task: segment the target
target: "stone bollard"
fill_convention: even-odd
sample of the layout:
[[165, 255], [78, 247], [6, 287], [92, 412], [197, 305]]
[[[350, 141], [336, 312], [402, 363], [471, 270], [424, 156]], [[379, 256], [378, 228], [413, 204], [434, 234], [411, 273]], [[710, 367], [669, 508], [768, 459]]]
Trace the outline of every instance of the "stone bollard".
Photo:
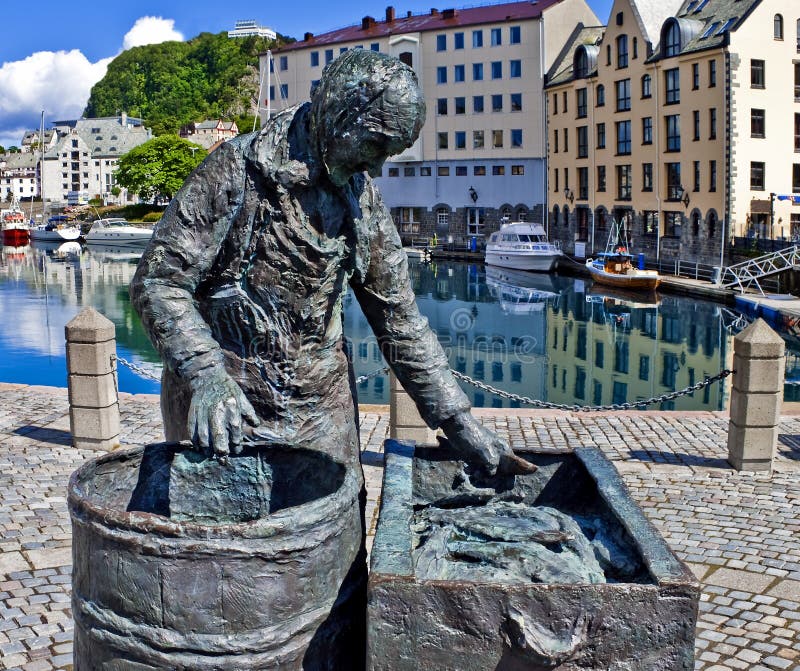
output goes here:
[[113, 323], [94, 309], [90, 307], [85, 309], [65, 326], [70, 412], [70, 424], [74, 447], [82, 449], [111, 450], [119, 447], [120, 418], [117, 389], [115, 328]]
[[782, 402], [785, 362], [784, 356], [785, 344], [778, 334], [759, 318], [734, 338], [734, 372], [732, 385], [728, 439], [728, 462], [736, 469], [742, 471], [770, 471], [777, 448], [778, 427]]
[[414, 402], [402, 386], [394, 374], [390, 371], [389, 375], [390, 383], [390, 438], [405, 441], [414, 441], [420, 445], [436, 444], [436, 431], [430, 429], [421, 417]]

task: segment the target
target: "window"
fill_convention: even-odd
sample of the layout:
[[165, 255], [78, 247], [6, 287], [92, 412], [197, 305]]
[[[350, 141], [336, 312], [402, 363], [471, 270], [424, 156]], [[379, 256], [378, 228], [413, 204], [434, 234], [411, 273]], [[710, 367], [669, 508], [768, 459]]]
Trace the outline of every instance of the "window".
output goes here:
[[[401, 52], [398, 58], [401, 62], [410, 67], [413, 67], [413, 53], [406, 51], [405, 52]], [[445, 83], [446, 81], [446, 70], [445, 72]]]
[[667, 200], [678, 201], [683, 194], [681, 192], [681, 164], [678, 162], [670, 162], [665, 165], [666, 169], [667, 191]]
[[486, 174], [486, 170], [485, 166], [479, 165], [475, 165], [473, 168], [473, 175], [476, 176], [485, 176]]
[[566, 113], [568, 112], [568, 96], [567, 91], [563, 91], [562, 96], [562, 100], [563, 112]]
[[503, 129], [500, 130], [492, 130], [492, 144], [493, 148], [503, 148]]
[[502, 112], [503, 108], [503, 101], [502, 103], [503, 96], [500, 94], [494, 94], [491, 96], [492, 112]]
[[619, 35], [616, 39], [617, 61], [617, 69], [628, 67], [628, 39], [627, 35]]
[[437, 69], [437, 84], [443, 84], [447, 83], [447, 70], [446, 66], [438, 66]]
[[482, 95], [473, 96], [473, 113], [484, 113], [484, 98]]
[[568, 129], [565, 128], [563, 134], [563, 148], [564, 152], [568, 152], [569, 148], [569, 140]]
[[495, 176], [503, 176], [505, 173], [505, 167], [502, 165], [493, 165], [492, 168], [492, 175]]
[[559, 133], [558, 129], [554, 129], [554, 153], [558, 153], [559, 149]]
[[626, 79], [615, 82], [616, 94], [616, 111], [629, 111], [631, 108], [630, 85], [630, 79]]
[[288, 70], [288, 57], [286, 56], [280, 56], [280, 71], [284, 71]]
[[[794, 96], [795, 102], [800, 102], [800, 62], [794, 62]], [[800, 45], [800, 35], [798, 38]]]
[[454, 82], [465, 82], [465, 65], [461, 64], [456, 64], [458, 65], [454, 65]]
[[642, 191], [647, 192], [651, 192], [653, 189], [653, 163], [642, 163]]
[[631, 153], [631, 120], [616, 122], [617, 146], [617, 155], [627, 155]]
[[440, 177], [448, 177], [450, 174], [450, 170], [448, 166], [439, 166], [437, 169], [437, 175]]
[[606, 46], [606, 65], [609, 66], [611, 65], [611, 46], [610, 44]]
[[419, 233], [420, 229], [421, 213], [421, 208], [401, 207], [399, 217], [399, 226], [400, 232], [407, 233]]
[[666, 125], [666, 151], [671, 152], [680, 151], [681, 147], [680, 130], [680, 115], [669, 115], [665, 117]]
[[584, 78], [588, 76], [588, 57], [585, 48], [580, 48], [576, 50], [573, 67], [575, 78]]
[[681, 50], [680, 29], [677, 21], [670, 21], [666, 33], [664, 44], [664, 57], [671, 57], [679, 54]]
[[634, 60], [638, 58], [638, 41], [637, 37], [634, 36], [632, 42], [632, 57]]
[[757, 88], [761, 89], [765, 88], [765, 60], [751, 59], [751, 88]]
[[606, 166], [597, 166], [597, 188], [598, 192], [606, 192]]
[[792, 191], [795, 193], [800, 193], [800, 164], [793, 164], [792, 177]]
[[465, 97], [454, 97], [454, 113], [457, 115], [461, 115], [465, 114], [466, 110], [466, 101]]
[[437, 132], [438, 142], [438, 149], [448, 149], [448, 132]]
[[439, 208], [436, 210], [437, 222], [437, 228], [444, 228], [449, 226], [449, 217], [450, 211], [446, 208]]
[[[560, 189], [559, 184], [559, 172], [558, 168], [554, 168], [554, 181], [553, 179], [554, 187], [554, 192], [558, 193]], [[557, 214], [558, 206], [555, 206], [555, 222], [557, 225], [558, 212]]]
[[525, 174], [524, 167], [524, 165], [512, 165], [511, 168], [511, 175], [514, 176], [521, 176]]
[[781, 14], [776, 14], [774, 17], [774, 40], [784, 40], [784, 27], [783, 18]]
[[717, 223], [717, 216], [715, 212], [711, 211], [708, 215], [707, 220], [708, 218], [708, 237], [712, 239], [715, 235]]
[[502, 44], [502, 37], [501, 28], [493, 28], [490, 32], [490, 38], [491, 46], [498, 46]]
[[676, 238], [680, 238], [682, 223], [682, 215], [680, 212], [668, 211], [664, 213], [665, 217], [665, 236]]
[[623, 26], [624, 16], [622, 12], [618, 12], [616, 15], [616, 25], [619, 26]]
[[553, 115], [559, 114], [558, 113], [558, 94], [554, 92], [553, 97]]
[[483, 63], [473, 63], [472, 67], [473, 73], [473, 80], [478, 81], [483, 80]]
[[414, 177], [415, 175], [415, 169], [414, 167], [410, 167], [406, 166], [408, 167], [404, 167], [403, 171], [404, 177]]
[[709, 111], [709, 139], [714, 140], [717, 136], [717, 112], [716, 108], [711, 108]]
[[[581, 200], [588, 200], [588, 167], [580, 167], [577, 169], [578, 187], [578, 198]], [[582, 239], [586, 239], [586, 234], [579, 236]]]
[[765, 162], [751, 162], [750, 166], [750, 186], [752, 190], [763, 191], [765, 188]]
[[578, 158], [588, 158], [588, 126], [581, 126], [576, 129], [577, 137], [577, 144]]
[[585, 118], [587, 115], [587, 88], [581, 88], [576, 91], [576, 96], [577, 118]]
[[432, 171], [430, 166], [424, 166], [420, 167], [420, 176], [423, 177], [429, 177], [432, 175]]
[[700, 161], [693, 161], [693, 192], [699, 192], [701, 183], [700, 170]]
[[455, 131], [455, 149], [466, 149], [466, 131]]
[[693, 110], [693, 141], [700, 141], [700, 110]]
[[602, 84], [597, 86], [596, 95], [597, 101], [596, 103], [597, 107], [601, 107], [605, 105], [605, 89]]
[[341, 54], [347, 52], [348, 48], [346, 47], [340, 47], [339, 52]]
[[794, 113], [794, 152], [800, 152], [800, 113]]
[[448, 98], [437, 98], [437, 114], [443, 116], [448, 114]]
[[644, 234], [652, 236], [657, 234], [658, 226], [658, 213], [655, 211], [643, 211], [643, 226]]
[[458, 32], [454, 34], [454, 49], [458, 50], [460, 49], [464, 49], [465, 45], [464, 36], [464, 32]]
[[473, 149], [480, 149], [484, 148], [484, 130], [473, 130]]
[[710, 60], [709, 63], [709, 87], [712, 88], [716, 86], [716, 60]]
[[721, 22], [716, 21], [711, 23], [701, 36], [701, 40], [712, 36], [719, 27]]
[[715, 192], [717, 187], [717, 164], [716, 160], [710, 160], [709, 163], [709, 192]]
[[502, 78], [502, 61], [496, 61], [491, 63], [491, 79], [498, 79]]
[[510, 98], [511, 112], [517, 112], [522, 111], [522, 93], [511, 93]]
[[615, 372], [626, 374], [629, 372], [629, 343], [626, 341], [617, 341], [614, 345], [614, 359], [613, 368]]
[[666, 104], [675, 104], [680, 102], [680, 89], [679, 68], [674, 68], [664, 71], [665, 80]]
[[521, 44], [521, 26], [511, 26], [509, 29], [509, 40], [510, 44]]
[[311, 67], [318, 67], [320, 62], [319, 56], [319, 52], [317, 51], [312, 51], [310, 54], [310, 63]]
[[700, 85], [699, 63], [692, 63], [692, 89], [695, 90], [699, 89]]
[[281, 84], [280, 87], [280, 97], [285, 100], [289, 98], [289, 93], [288, 84]]
[[467, 176], [468, 172], [466, 166], [456, 166], [455, 171], [455, 175], [458, 176]]
[[522, 129], [511, 129], [511, 146], [515, 148], [519, 148], [523, 146], [523, 133]]
[[641, 79], [641, 97], [644, 99], [650, 98], [652, 95], [652, 79], [649, 74], [645, 74]]
[[380, 47], [379, 43], [371, 43], [370, 48], [370, 50], [374, 52], [378, 52], [380, 51]]
[[436, 48], [437, 52], [446, 51], [446, 35], [441, 34], [436, 36]]
[[510, 78], [517, 78], [521, 77], [521, 60], [516, 59], [510, 60], [509, 64], [510, 74]]
[[652, 117], [644, 117], [642, 120], [642, 145], [648, 145], [652, 144], [653, 140], [653, 135], [652, 137], [653, 130]]
[[601, 149], [605, 148], [606, 144], [606, 130], [605, 123], [598, 123], [596, 127], [597, 144], [597, 148]]
[[474, 30], [472, 33], [472, 44], [473, 48], [479, 48], [483, 47], [483, 30]]
[[632, 195], [632, 178], [631, 165], [619, 165], [616, 167], [617, 173], [617, 200], [630, 200]]

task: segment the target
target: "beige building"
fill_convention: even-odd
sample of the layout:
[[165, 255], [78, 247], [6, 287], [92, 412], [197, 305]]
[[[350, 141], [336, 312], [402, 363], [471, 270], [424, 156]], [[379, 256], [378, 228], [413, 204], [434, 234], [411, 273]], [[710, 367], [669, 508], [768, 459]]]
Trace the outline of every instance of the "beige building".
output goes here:
[[584, 0], [542, 0], [536, 3], [518, 2], [464, 9], [432, 10], [429, 14], [397, 16], [393, 7], [387, 8], [382, 21], [366, 15], [358, 25], [319, 35], [306, 34], [304, 39], [275, 51], [267, 85], [268, 55], [262, 55], [261, 72], [267, 94], [262, 102], [275, 109], [307, 100], [312, 85], [319, 79], [325, 65], [347, 49], [370, 49], [398, 57], [417, 71], [427, 104], [426, 121], [419, 140], [409, 150], [387, 162], [378, 184], [404, 238], [437, 236], [442, 242], [450, 238], [456, 245], [476, 237], [476, 243], [498, 226], [501, 218], [540, 220], [546, 204], [543, 77], [577, 24], [598, 22]]
[[800, 103], [800, 71], [798, 23], [800, 5], [788, 16], [786, 3], [774, 0], [616, 0], [607, 25], [575, 31], [548, 76], [549, 218], [553, 237], [560, 238], [568, 251], [589, 254], [606, 248], [611, 219], [625, 220], [634, 252], [645, 253], [649, 261], [678, 259], [720, 265], [732, 239], [749, 236], [789, 238], [800, 220]]

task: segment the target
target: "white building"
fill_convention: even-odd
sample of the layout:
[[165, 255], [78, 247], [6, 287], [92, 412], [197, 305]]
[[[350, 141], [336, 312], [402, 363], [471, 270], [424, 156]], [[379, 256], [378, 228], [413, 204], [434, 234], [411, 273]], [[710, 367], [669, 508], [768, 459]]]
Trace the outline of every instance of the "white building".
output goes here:
[[114, 196], [113, 191], [116, 184], [114, 176], [119, 159], [131, 150], [152, 138], [150, 129], [145, 128], [142, 120], [129, 117], [124, 113], [118, 117], [109, 117], [55, 122], [54, 127], [58, 133], [58, 140], [53, 148], [45, 153], [44, 166], [44, 196], [48, 201], [67, 202], [70, 193], [86, 194], [89, 198], [100, 197], [107, 202], [123, 202], [128, 198], [124, 188], [118, 196]]
[[267, 27], [261, 26], [254, 20], [240, 20], [235, 22], [235, 29], [228, 32], [228, 37], [230, 38], [253, 37], [251, 36], [263, 37], [269, 39], [276, 39], [276, 32]]
[[0, 156], [0, 199], [10, 201], [12, 194], [19, 200], [32, 198], [38, 196], [38, 156], [29, 152], [25, 153], [8, 153]]
[[[461, 9], [431, 10], [429, 14], [397, 16], [393, 7], [387, 8], [383, 21], [366, 15], [359, 24], [317, 36], [307, 33], [304, 39], [274, 51], [270, 86], [265, 95], [273, 109], [308, 100], [310, 88], [320, 77], [324, 66], [347, 49], [370, 49], [397, 57], [416, 71], [427, 103], [427, 117], [419, 140], [407, 151], [387, 162], [378, 183], [403, 238], [438, 236], [441, 241], [465, 242], [468, 238], [481, 238], [497, 228], [502, 217], [541, 221], [546, 199], [546, 159], [543, 78], [577, 25], [596, 25], [598, 20], [584, 0], [540, 0], [536, 2], [516, 2]], [[262, 82], [267, 80], [268, 55], [261, 58]]]

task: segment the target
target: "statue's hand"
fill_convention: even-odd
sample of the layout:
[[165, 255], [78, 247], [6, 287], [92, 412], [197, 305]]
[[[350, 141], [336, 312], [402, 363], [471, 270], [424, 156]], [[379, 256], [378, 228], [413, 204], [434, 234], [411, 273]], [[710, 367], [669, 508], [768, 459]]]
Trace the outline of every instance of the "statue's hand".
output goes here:
[[239, 385], [222, 369], [212, 372], [205, 372], [192, 382], [192, 398], [188, 415], [188, 429], [193, 443], [196, 447], [210, 455], [221, 456], [241, 452], [243, 420], [255, 427], [260, 423], [255, 411]]
[[514, 454], [507, 442], [492, 431], [486, 428], [468, 412], [463, 412], [445, 421], [441, 427], [453, 447], [462, 453], [465, 460], [476, 463], [492, 475], [498, 472], [506, 474], [519, 474], [532, 473], [538, 469], [535, 465]]

